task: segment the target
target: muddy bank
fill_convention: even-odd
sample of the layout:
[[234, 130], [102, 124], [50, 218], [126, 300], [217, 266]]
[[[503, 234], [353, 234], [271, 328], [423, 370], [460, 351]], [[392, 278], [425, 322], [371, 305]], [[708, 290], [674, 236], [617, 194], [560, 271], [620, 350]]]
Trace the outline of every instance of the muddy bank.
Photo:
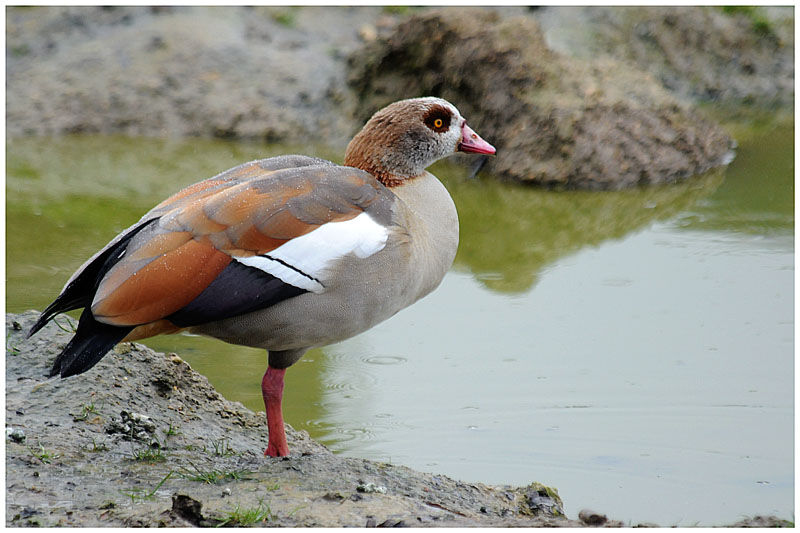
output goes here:
[[794, 99], [794, 9], [790, 6], [755, 7], [745, 6], [616, 7], [612, 9], [592, 6], [578, 8], [564, 7], [549, 7], [536, 10], [533, 15], [545, 30], [548, 43], [552, 48], [571, 56], [587, 59], [608, 55], [650, 73], [668, 90], [689, 101], [720, 104], [728, 108], [737, 107], [766, 109], [792, 106]]
[[[460, 482], [441, 475], [419, 472], [392, 464], [337, 456], [302, 433], [287, 426], [291, 457], [266, 460], [262, 454], [267, 442], [266, 418], [222, 397], [178, 355], [157, 353], [139, 344], [122, 344], [86, 374], [64, 380], [45, 378], [52, 360], [70, 337], [68, 321], [63, 317], [29, 340], [24, 337], [38, 314], [29, 312], [6, 317], [6, 525], [11, 526], [204, 526], [222, 525], [329, 526], [629, 526], [593, 511], [581, 511], [578, 517], [566, 518], [557, 491], [534, 482], [525, 487], [502, 487]], [[755, 517], [736, 525], [788, 525], [773, 517]]]
[[68, 133], [116, 133], [151, 136], [203, 136], [253, 138], [290, 143], [309, 139], [339, 141], [352, 134], [349, 96], [344, 89], [344, 59], [360, 42], [351, 20], [379, 24], [382, 14], [379, 8], [252, 7], [246, 8], [85, 6], [9, 8], [7, 16], [8, 135], [48, 135]]
[[428, 94], [453, 99], [479, 131], [501, 149], [486, 170], [508, 179], [550, 186], [613, 189], [682, 179], [729, 162], [732, 139], [691, 106], [698, 101], [763, 107], [790, 106], [793, 101], [793, 12], [788, 9], [652, 8], [487, 8], [466, 11], [460, 8], [316, 7], [84, 7], [14, 7], [7, 9], [7, 131], [9, 135], [53, 135], [84, 132], [155, 136], [212, 136], [298, 143], [310, 141], [342, 149], [370, 113], [390, 100]]

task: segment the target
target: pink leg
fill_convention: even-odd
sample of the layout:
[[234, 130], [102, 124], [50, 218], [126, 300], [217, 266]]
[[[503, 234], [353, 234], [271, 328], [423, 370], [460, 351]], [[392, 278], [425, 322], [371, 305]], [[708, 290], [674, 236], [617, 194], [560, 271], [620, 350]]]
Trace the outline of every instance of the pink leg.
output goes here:
[[268, 446], [263, 455], [272, 457], [285, 456], [289, 456], [289, 451], [285, 434], [281, 403], [283, 394], [285, 369], [276, 369], [269, 366], [262, 380], [262, 393], [265, 405], [268, 425]]

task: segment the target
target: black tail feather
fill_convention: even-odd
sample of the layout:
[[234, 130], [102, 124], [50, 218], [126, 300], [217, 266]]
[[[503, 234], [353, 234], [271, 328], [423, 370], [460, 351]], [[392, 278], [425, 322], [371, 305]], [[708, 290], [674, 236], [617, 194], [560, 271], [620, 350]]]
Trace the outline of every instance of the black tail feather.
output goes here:
[[82, 373], [90, 369], [98, 362], [119, 342], [132, 330], [133, 326], [120, 327], [104, 324], [94, 319], [89, 309], [84, 309], [79, 321], [77, 331], [75, 335], [56, 359], [50, 373], [51, 377], [59, 374], [63, 378]]
[[121, 257], [120, 251], [124, 250], [131, 238], [159, 219], [151, 219], [131, 229], [115, 243], [110, 244], [89, 263], [80, 272], [64, 289], [60, 295], [44, 310], [37, 321], [28, 333], [28, 339], [41, 329], [57, 314], [84, 307], [90, 306], [99, 283], [103, 277]]

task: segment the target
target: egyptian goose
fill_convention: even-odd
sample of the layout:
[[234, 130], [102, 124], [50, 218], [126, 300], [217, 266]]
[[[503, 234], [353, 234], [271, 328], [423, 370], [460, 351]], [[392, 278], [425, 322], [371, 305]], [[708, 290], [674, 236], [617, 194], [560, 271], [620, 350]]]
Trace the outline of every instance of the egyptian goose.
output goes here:
[[398, 101], [375, 113], [347, 147], [344, 167], [312, 156], [289, 155], [248, 162], [188, 187], [156, 206], [92, 257], [69, 279], [58, 298], [43, 312], [29, 334], [33, 335], [58, 313], [83, 308], [76, 333], [54, 362], [51, 374], [66, 377], [86, 372], [117, 343], [184, 330], [217, 338], [230, 343], [268, 349], [268, 367], [261, 383], [269, 434], [265, 456], [288, 456], [281, 406], [285, 371], [309, 349], [340, 341], [371, 328], [435, 289], [453, 262], [458, 242], [458, 220], [454, 203], [443, 185], [425, 167], [456, 151], [493, 155], [496, 149], [479, 137], [451, 103], [431, 97]]

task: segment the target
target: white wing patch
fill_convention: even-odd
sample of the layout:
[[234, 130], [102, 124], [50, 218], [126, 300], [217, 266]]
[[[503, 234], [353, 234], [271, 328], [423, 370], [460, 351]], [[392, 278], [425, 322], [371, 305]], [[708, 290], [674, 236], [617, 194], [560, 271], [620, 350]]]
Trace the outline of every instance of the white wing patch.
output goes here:
[[312, 292], [319, 293], [324, 290], [324, 286], [314, 277], [307, 275], [266, 256], [253, 256], [249, 257], [234, 257], [235, 260], [245, 265], [259, 269], [272, 275], [280, 279], [284, 282], [292, 285]]
[[317, 293], [322, 292], [324, 287], [320, 280], [325, 277], [325, 272], [332, 262], [350, 253], [360, 258], [366, 258], [381, 250], [385, 246], [388, 236], [387, 228], [377, 223], [366, 213], [362, 213], [354, 218], [346, 221], [328, 223], [307, 234], [293, 239], [263, 256], [233, 257], [241, 263], [259, 269], [272, 275], [291, 285]]

